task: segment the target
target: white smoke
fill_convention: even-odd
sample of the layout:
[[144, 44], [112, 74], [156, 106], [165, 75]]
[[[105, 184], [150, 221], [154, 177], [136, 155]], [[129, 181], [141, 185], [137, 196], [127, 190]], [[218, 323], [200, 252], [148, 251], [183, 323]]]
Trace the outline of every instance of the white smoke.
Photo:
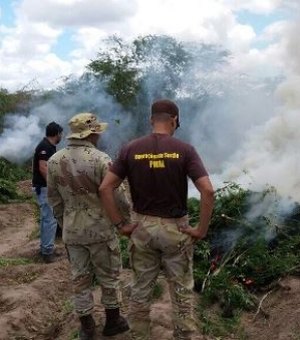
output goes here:
[[252, 190], [261, 190], [267, 185], [274, 186], [281, 195], [288, 197], [300, 202], [300, 178], [299, 174], [300, 164], [299, 150], [300, 140], [300, 117], [299, 113], [300, 107], [300, 45], [299, 41], [300, 27], [299, 23], [294, 23], [289, 25], [282, 39], [283, 53], [286, 64], [286, 79], [278, 87], [274, 95], [274, 101], [278, 100], [282, 103], [271, 112], [272, 116], [266, 122], [245, 131], [245, 141], [228, 161], [222, 164], [223, 171], [218, 175], [224, 180], [236, 181], [247, 187], [251, 187]]
[[0, 156], [1, 156], [13, 162], [20, 163], [30, 158], [32, 150], [34, 149], [35, 145], [39, 138], [42, 133], [42, 130], [39, 125], [39, 119], [36, 115], [25, 116], [11, 115], [6, 117], [5, 125], [7, 125], [0, 137]]
[[[51, 99], [41, 104], [34, 103], [33, 107], [28, 115], [20, 114], [10, 114], [5, 117], [5, 127], [0, 137], [0, 157], [3, 157], [12, 162], [21, 163], [30, 159], [33, 155], [35, 148], [39, 142], [45, 135], [45, 131], [46, 125], [53, 121], [61, 125], [64, 130], [63, 134], [65, 138], [69, 133], [68, 121], [74, 115], [80, 112], [91, 112], [95, 114], [100, 121], [108, 122], [109, 126], [106, 132], [102, 135], [100, 140], [101, 148], [107, 148], [110, 152], [112, 156], [116, 155], [119, 146], [128, 139], [129, 126], [133, 125], [130, 114], [123, 111], [121, 107], [113, 101], [112, 97], [108, 96], [99, 84], [96, 87], [91, 78], [87, 83], [83, 82], [82, 84], [71, 83], [72, 88], [69, 92], [67, 83], [65, 90], [54, 91], [51, 95]], [[62, 142], [57, 146], [57, 150], [63, 147], [67, 144], [67, 139], [63, 138]]]
[[240, 147], [245, 137], [246, 132], [255, 127], [259, 126], [268, 120], [272, 115], [277, 104], [272, 95], [275, 85], [272, 81], [265, 82], [248, 77], [239, 75], [234, 76], [227, 70], [225, 65], [225, 70], [220, 71], [217, 75], [209, 77], [208, 82], [213, 85], [205, 84], [205, 79], [198, 80], [213, 92], [204, 108], [199, 110], [194, 117], [194, 112], [190, 113], [190, 122], [189, 131], [192, 143], [196, 146], [202, 157], [210, 173], [218, 173], [222, 167]]

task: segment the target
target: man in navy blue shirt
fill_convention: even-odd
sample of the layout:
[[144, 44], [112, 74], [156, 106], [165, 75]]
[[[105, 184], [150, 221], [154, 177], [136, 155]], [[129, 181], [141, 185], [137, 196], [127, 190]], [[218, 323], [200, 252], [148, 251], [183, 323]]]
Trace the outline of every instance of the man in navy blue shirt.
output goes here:
[[51, 122], [46, 127], [46, 135], [36, 147], [33, 159], [33, 174], [32, 185], [34, 189], [40, 209], [40, 252], [45, 263], [50, 263], [54, 260], [53, 256], [55, 235], [56, 235], [57, 223], [56, 219], [54, 218], [52, 209], [48, 203], [47, 194], [47, 161], [56, 151], [56, 145], [61, 141], [63, 129], [60, 125], [55, 122]]

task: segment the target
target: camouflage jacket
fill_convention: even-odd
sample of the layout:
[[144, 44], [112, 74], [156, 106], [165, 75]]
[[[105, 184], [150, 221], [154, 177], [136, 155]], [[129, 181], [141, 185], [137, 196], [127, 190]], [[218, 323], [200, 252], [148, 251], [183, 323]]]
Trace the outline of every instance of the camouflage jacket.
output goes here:
[[[115, 237], [115, 229], [106, 217], [99, 198], [98, 188], [108, 169], [111, 160], [108, 155], [100, 151], [91, 143], [85, 140], [79, 140], [71, 139], [67, 147], [59, 151], [48, 160], [48, 174], [47, 178], [48, 192], [48, 199], [50, 204], [53, 208], [54, 214], [63, 230], [63, 241], [67, 244], [88, 244], [110, 240]], [[121, 186], [116, 195], [122, 212], [129, 214], [129, 204], [125, 192], [125, 188]]]

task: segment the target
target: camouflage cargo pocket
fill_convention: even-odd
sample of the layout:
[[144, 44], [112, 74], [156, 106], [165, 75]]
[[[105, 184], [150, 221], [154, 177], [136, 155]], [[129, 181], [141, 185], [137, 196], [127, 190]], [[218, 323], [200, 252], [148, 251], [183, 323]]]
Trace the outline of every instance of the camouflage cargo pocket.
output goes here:
[[119, 271], [121, 267], [121, 255], [119, 242], [117, 238], [107, 242], [108, 254], [109, 255], [107, 260], [109, 261], [109, 264], [113, 272], [114, 271]]

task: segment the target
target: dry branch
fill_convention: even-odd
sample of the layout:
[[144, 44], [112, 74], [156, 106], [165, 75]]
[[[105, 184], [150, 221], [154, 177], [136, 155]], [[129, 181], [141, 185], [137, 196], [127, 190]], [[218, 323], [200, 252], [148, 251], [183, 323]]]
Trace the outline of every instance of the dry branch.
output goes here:
[[253, 323], [255, 321], [257, 317], [260, 312], [264, 315], [265, 318], [269, 318], [269, 314], [263, 310], [262, 306], [263, 302], [273, 290], [272, 290], [268, 292], [262, 297], [263, 298], [259, 301], [258, 306], [258, 307], [253, 319]]

